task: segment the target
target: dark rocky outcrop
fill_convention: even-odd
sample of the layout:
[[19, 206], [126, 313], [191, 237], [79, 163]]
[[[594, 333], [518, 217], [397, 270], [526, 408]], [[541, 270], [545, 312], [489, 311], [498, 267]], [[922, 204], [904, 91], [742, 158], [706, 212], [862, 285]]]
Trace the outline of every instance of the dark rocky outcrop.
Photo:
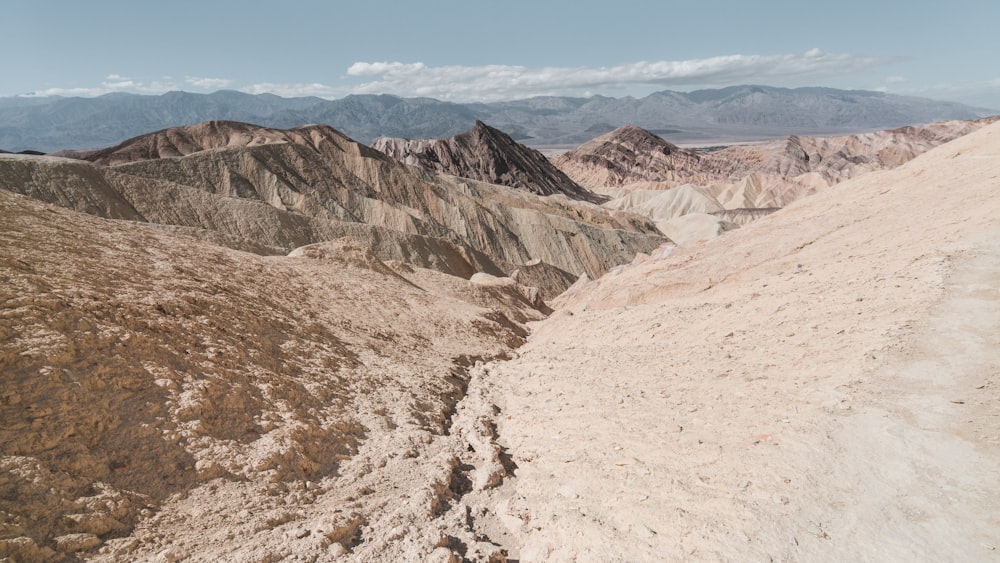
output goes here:
[[596, 202], [604, 199], [580, 186], [557, 168], [541, 153], [518, 143], [505, 133], [478, 120], [476, 124], [470, 131], [447, 139], [416, 140], [382, 137], [373, 142], [374, 148], [404, 163], [419, 166], [428, 170], [521, 189], [540, 195], [550, 195], [561, 194], [573, 199]]

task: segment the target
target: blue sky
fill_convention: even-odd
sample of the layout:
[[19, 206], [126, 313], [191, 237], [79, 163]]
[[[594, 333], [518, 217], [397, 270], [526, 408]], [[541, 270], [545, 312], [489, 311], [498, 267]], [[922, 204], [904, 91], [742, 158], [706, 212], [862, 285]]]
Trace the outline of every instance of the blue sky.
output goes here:
[[209, 92], [221, 89], [334, 98], [353, 93], [386, 93], [461, 101], [511, 99], [539, 95], [643, 95], [662, 89], [687, 90], [749, 83], [791, 87], [812, 86], [874, 90], [958, 101], [1000, 110], [1000, 32], [1000, 3], [988, 0], [811, 2], [771, 0], [657, 2], [624, 0], [606, 1], [426, 0], [422, 2], [286, 0], [282, 2], [175, 0], [167, 2], [36, 0], [4, 3], [0, 50], [5, 56], [0, 95], [95, 95], [116, 91], [156, 94], [171, 90]]

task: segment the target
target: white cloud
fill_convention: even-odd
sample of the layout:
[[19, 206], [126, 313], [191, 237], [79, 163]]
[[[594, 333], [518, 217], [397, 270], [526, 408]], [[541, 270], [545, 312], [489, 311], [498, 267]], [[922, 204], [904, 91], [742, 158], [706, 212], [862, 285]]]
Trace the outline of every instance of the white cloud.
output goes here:
[[117, 74], [109, 74], [98, 86], [84, 87], [53, 87], [35, 91], [23, 96], [28, 97], [65, 96], [93, 97], [115, 92], [124, 92], [144, 94], [161, 94], [173, 90], [180, 89], [178, 85], [171, 81], [164, 81], [142, 82]]
[[37, 90], [27, 94], [19, 95], [22, 97], [46, 97], [53, 96], [76, 97], [92, 97], [101, 95], [108, 92], [101, 88], [89, 88], [85, 87], [67, 88], [54, 87], [41, 90]]
[[422, 63], [380, 62], [356, 62], [347, 69], [348, 76], [375, 78], [351, 89], [352, 93], [388, 93], [406, 96], [424, 96], [457, 101], [487, 101], [518, 98], [540, 95], [581, 93], [588, 90], [620, 89], [638, 85], [662, 87], [676, 86], [722, 86], [748, 82], [769, 84], [788, 78], [808, 79], [850, 72], [890, 62], [887, 58], [825, 53], [817, 48], [802, 54], [770, 55], [731, 55], [681, 61], [644, 61], [609, 67], [552, 67], [534, 68], [506, 65], [430, 67]]
[[347, 73], [352, 76], [376, 76], [389, 73], [400, 74], [411, 74], [427, 69], [423, 63], [416, 63], [408, 64], [397, 62], [378, 62], [372, 63], [360, 62], [356, 62], [348, 68]]
[[197, 88], [209, 90], [217, 90], [226, 88], [231, 85], [233, 81], [228, 79], [186, 76], [184, 82]]
[[253, 94], [269, 93], [285, 97], [292, 97], [315, 96], [323, 98], [334, 98], [349, 93], [346, 88], [327, 85], [319, 83], [293, 84], [265, 83], [260, 83], [240, 88], [238, 89], [243, 92]]
[[100, 88], [102, 93], [119, 92], [126, 92], [146, 94], [161, 94], [173, 90], [179, 89], [178, 85], [171, 81], [161, 81], [145, 82], [134, 80], [132, 78], [117, 74], [109, 74], [101, 84]]

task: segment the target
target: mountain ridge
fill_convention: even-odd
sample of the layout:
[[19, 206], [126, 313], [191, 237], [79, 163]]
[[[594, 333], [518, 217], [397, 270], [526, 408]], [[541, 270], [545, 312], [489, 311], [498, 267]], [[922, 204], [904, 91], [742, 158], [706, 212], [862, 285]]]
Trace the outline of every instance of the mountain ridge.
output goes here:
[[0, 98], [0, 148], [9, 151], [87, 149], [112, 145], [146, 132], [212, 120], [232, 120], [285, 129], [308, 123], [324, 123], [366, 144], [381, 136], [411, 138], [443, 138], [457, 135], [473, 127], [477, 119], [506, 132], [516, 139], [537, 146], [577, 144], [629, 122], [646, 129], [675, 131], [673, 141], [775, 138], [795, 134], [847, 134], [950, 119], [973, 119], [998, 112], [953, 103], [874, 92], [814, 88], [793, 89], [748, 85], [687, 93], [665, 90], [642, 97], [539, 97], [492, 103], [455, 103], [426, 98], [406, 98], [390, 95], [352, 95], [332, 101], [313, 97], [285, 98], [270, 94], [253, 95], [227, 89], [209, 94], [170, 92], [158, 96], [118, 93], [91, 98]]
[[[322, 124], [280, 130], [236, 122], [217, 121], [149, 133], [105, 149], [74, 154], [85, 161], [51, 156], [0, 156], [0, 187], [90, 214], [201, 230], [235, 248], [261, 248], [267, 253], [285, 254], [298, 247], [351, 235], [365, 241], [384, 260], [398, 260], [467, 278], [480, 271], [495, 275], [508, 273], [536, 259], [563, 273], [551, 279], [573, 279], [585, 273], [594, 278], [615, 265], [630, 261], [636, 252], [647, 252], [668, 241], [647, 219], [564, 197], [543, 197], [521, 190], [426, 171], [403, 164]], [[553, 297], [566, 287], [549, 286], [546, 297]], [[447, 258], [433, 259], [435, 248]]]

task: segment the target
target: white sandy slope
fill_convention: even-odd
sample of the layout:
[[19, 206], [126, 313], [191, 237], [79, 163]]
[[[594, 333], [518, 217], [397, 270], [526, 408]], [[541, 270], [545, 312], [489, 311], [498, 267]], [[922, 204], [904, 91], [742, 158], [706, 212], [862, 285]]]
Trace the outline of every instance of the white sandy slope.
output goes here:
[[613, 272], [567, 298], [553, 317], [539, 323], [517, 359], [488, 366], [487, 391], [500, 408], [499, 438], [518, 465], [516, 475], [488, 500], [503, 524], [511, 556], [522, 561], [652, 561], [675, 560], [788, 561], [1000, 561], [1000, 128], [994, 124], [934, 150], [901, 167], [844, 182], [719, 239]]

